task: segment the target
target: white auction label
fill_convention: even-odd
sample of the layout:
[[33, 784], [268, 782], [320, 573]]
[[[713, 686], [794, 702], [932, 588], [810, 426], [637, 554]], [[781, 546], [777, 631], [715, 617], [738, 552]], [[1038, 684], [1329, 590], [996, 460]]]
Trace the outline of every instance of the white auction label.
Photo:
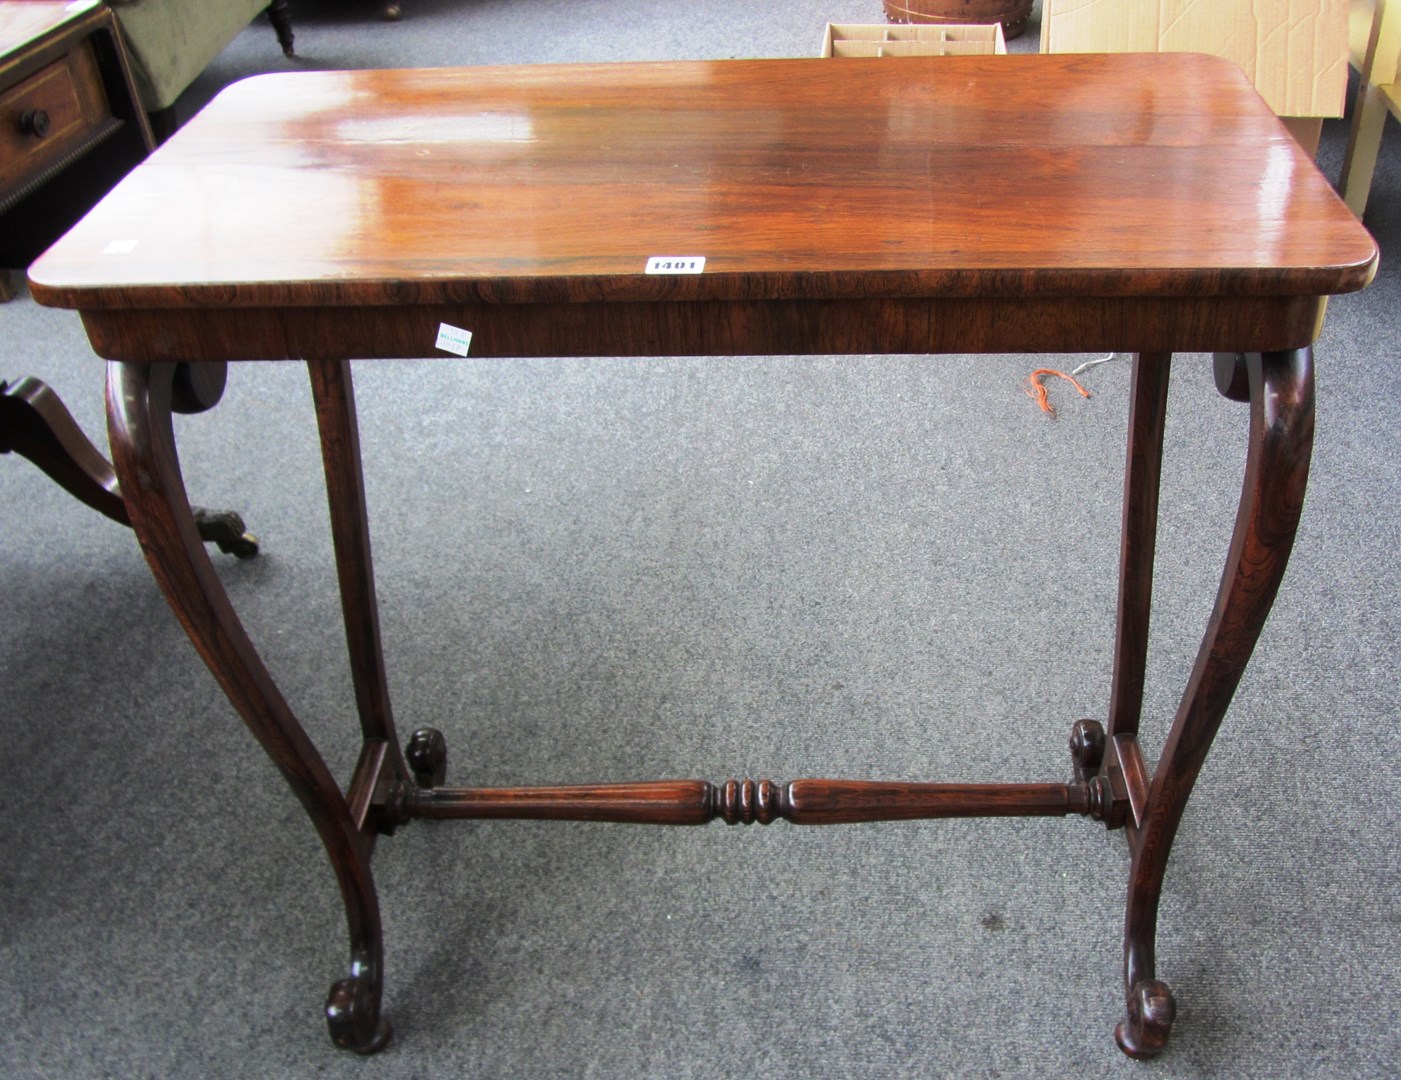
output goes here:
[[439, 327], [438, 335], [436, 341], [436, 347], [440, 350], [464, 357], [468, 355], [472, 335], [470, 331], [442, 323]]
[[139, 240], [134, 238], [124, 238], [110, 241], [103, 249], [103, 255], [117, 255], [130, 253], [139, 245]]
[[675, 256], [654, 256], [648, 259], [644, 272], [649, 275], [692, 274], [699, 274], [703, 272], [706, 260], [703, 256], [691, 256], [683, 257]]

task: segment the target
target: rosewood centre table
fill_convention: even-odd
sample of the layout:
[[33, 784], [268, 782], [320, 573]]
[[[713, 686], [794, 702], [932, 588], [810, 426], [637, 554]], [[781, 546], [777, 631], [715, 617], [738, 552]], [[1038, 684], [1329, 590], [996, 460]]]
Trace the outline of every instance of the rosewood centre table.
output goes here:
[[[349, 923], [350, 971], [332, 987], [326, 1015], [334, 1043], [364, 1053], [383, 1047], [381, 928], [370, 858], [377, 838], [414, 818], [545, 818], [683, 825], [711, 821], [816, 824], [981, 815], [1084, 815], [1125, 832], [1130, 852], [1124, 942], [1126, 1013], [1115, 1034], [1126, 1054], [1151, 1057], [1167, 1043], [1174, 999], [1154, 969], [1157, 910], [1168, 854], [1188, 797], [1277, 593], [1301, 510], [1313, 435], [1312, 351], [1329, 295], [1364, 288], [1376, 269], [1375, 245], [1235, 67], [1197, 55], [754, 61], [290, 74], [253, 78], [226, 91], [128, 178], [29, 271], [36, 299], [79, 310], [95, 351], [107, 360], [111, 449], [132, 522], [159, 583], [212, 672], [307, 809], [337, 873]], [[1090, 351], [1134, 353], [1114, 665], [1105, 718], [1072, 724], [1070, 783], [968, 784], [826, 780], [663, 781], [556, 787], [445, 788], [445, 746], [439, 732], [421, 728], [401, 751], [391, 714], [377, 615], [349, 361], [453, 354], [502, 357]], [[304, 361], [313, 389], [363, 749], [345, 790], [330, 774], [244, 632], [199, 540], [181, 478], [171, 420], [172, 384], [183, 365]], [[1249, 445], [1237, 522], [1205, 638], [1154, 771], [1139, 744], [1165, 406], [1171, 352], [1213, 352], [1219, 390], [1248, 405]]]

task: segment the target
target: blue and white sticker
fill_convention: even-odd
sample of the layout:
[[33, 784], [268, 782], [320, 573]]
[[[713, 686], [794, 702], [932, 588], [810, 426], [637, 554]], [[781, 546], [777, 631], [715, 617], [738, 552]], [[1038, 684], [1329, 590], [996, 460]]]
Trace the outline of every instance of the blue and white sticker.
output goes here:
[[468, 356], [472, 335], [470, 331], [444, 323], [440, 323], [435, 345], [437, 349], [463, 357]]
[[645, 274], [652, 275], [702, 274], [707, 259], [702, 256], [653, 256], [648, 259], [645, 269]]

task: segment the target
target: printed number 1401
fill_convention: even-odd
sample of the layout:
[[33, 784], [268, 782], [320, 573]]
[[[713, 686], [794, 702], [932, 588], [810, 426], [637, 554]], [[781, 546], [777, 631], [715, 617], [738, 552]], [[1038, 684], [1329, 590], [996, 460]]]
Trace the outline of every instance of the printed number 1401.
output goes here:
[[646, 274], [699, 274], [703, 272], [706, 257], [655, 256], [648, 259], [645, 270]]

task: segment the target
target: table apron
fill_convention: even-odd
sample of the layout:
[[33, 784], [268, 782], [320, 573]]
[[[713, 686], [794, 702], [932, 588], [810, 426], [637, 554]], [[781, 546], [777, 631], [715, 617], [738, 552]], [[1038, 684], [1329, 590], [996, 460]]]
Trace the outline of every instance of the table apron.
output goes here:
[[761, 300], [273, 307], [210, 307], [86, 310], [81, 313], [93, 347], [104, 359], [137, 362], [309, 358], [420, 358], [444, 355], [435, 345], [442, 323], [470, 331], [472, 357], [509, 357], [903, 354], [1117, 351], [1130, 352], [1278, 351], [1311, 345], [1321, 328], [1326, 298], [1307, 296], [1219, 297], [1053, 297], [895, 298], [812, 300]]

